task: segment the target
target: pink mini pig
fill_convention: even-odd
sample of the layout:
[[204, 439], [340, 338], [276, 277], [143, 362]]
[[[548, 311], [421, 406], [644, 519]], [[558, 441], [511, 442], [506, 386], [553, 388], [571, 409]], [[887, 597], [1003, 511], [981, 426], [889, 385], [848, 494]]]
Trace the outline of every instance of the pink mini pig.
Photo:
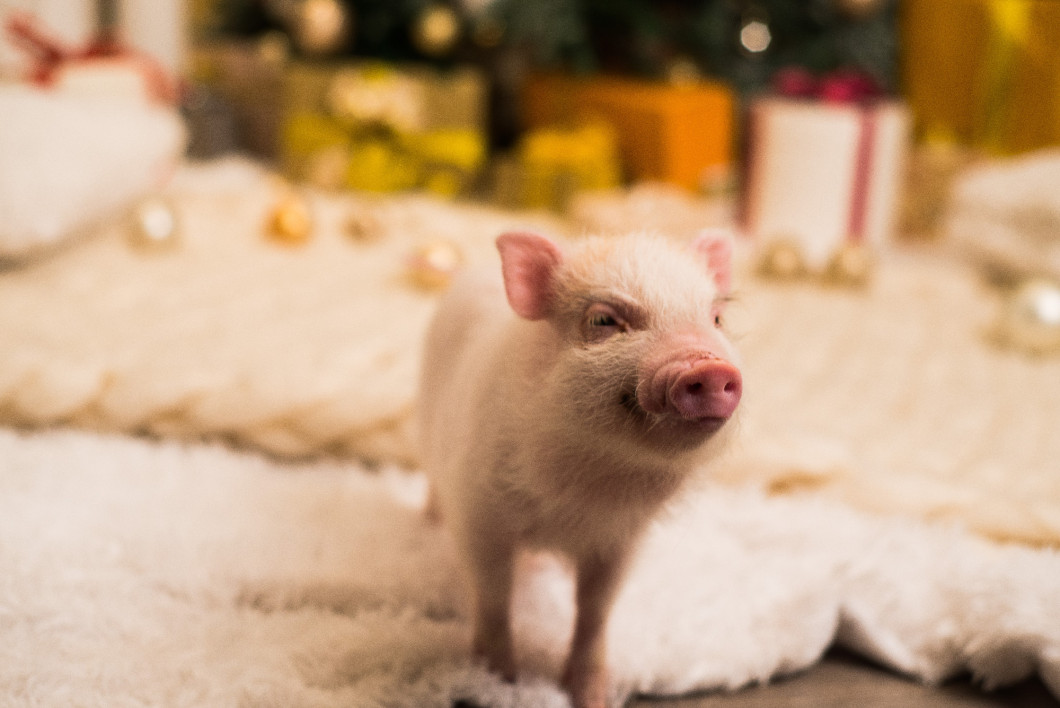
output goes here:
[[516, 673], [509, 616], [515, 555], [520, 548], [548, 549], [568, 557], [576, 574], [576, 625], [562, 681], [576, 708], [604, 708], [611, 698], [605, 653], [607, 616], [640, 536], [650, 521], [720, 443], [719, 429], [735, 414], [743, 386], [734, 348], [721, 330], [721, 314], [731, 281], [731, 243], [725, 234], [705, 232], [688, 247], [654, 237], [587, 238], [565, 248], [534, 233], [508, 233], [497, 238], [504, 282], [495, 273], [462, 275], [443, 299], [428, 336], [422, 382], [421, 430], [425, 465], [432, 481], [432, 505], [452, 531], [466, 561], [475, 595], [473, 651], [510, 681]]

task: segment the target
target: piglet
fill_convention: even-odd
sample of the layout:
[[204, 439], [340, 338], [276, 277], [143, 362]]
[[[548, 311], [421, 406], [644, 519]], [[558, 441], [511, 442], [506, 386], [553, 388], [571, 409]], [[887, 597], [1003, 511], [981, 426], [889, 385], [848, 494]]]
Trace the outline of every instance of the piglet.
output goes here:
[[493, 670], [514, 681], [516, 670], [509, 616], [515, 555], [522, 548], [547, 549], [568, 557], [576, 575], [576, 622], [562, 681], [576, 708], [604, 708], [612, 698], [605, 653], [607, 617], [638, 540], [650, 521], [720, 444], [723, 425], [735, 414], [743, 383], [734, 349], [721, 329], [721, 313], [731, 285], [731, 241], [722, 233], [706, 232], [688, 246], [645, 235], [583, 239], [564, 247], [535, 233], [506, 233], [497, 239], [503, 279], [496, 272], [463, 274], [442, 300], [428, 334], [421, 385], [421, 428], [424, 463], [432, 484], [432, 507], [450, 528], [466, 562], [474, 594], [473, 650]]

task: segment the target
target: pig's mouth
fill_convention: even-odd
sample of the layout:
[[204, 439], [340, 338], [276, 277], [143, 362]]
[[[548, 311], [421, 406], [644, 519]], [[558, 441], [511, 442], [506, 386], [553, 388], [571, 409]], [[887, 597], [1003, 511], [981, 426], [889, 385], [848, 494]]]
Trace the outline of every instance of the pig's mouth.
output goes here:
[[620, 405], [627, 412], [629, 416], [646, 429], [660, 431], [664, 428], [668, 433], [680, 435], [682, 433], [690, 434], [697, 438], [712, 435], [724, 426], [729, 417], [707, 416], [691, 419], [682, 418], [677, 416], [663, 416], [651, 414], [640, 405], [634, 392], [626, 391], [620, 395]]
[[626, 391], [621, 394], [620, 401], [620, 405], [631, 415], [637, 418], [646, 420], [648, 416], [647, 412], [639, 405], [635, 394], [629, 391]]
[[716, 417], [709, 416], [689, 421], [688, 424], [696, 429], [696, 430], [706, 434], [712, 434], [718, 431], [729, 419], [725, 417]]

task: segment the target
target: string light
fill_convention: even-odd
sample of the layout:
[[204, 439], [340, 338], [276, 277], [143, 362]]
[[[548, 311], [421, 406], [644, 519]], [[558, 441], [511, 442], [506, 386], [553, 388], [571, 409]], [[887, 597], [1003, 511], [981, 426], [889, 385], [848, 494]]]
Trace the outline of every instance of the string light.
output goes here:
[[770, 46], [772, 39], [771, 31], [766, 23], [760, 20], [749, 20], [742, 28], [740, 34], [740, 42], [744, 49], [751, 53], [757, 54], [763, 52]]

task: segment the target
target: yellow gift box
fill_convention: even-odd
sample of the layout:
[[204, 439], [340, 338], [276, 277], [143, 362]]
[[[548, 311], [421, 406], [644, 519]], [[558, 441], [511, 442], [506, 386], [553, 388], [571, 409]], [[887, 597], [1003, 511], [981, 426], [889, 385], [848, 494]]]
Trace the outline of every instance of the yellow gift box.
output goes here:
[[438, 72], [422, 67], [394, 67], [380, 63], [370, 62], [335, 66], [295, 64], [285, 72], [285, 117], [281, 140], [281, 156], [286, 174], [324, 186], [374, 191], [392, 191], [421, 188], [449, 197], [464, 192], [476, 172], [485, 164], [487, 148], [484, 127], [484, 86], [475, 71]]
[[1060, 143], [1060, 3], [1055, 0], [906, 0], [900, 5], [901, 73], [904, 93], [913, 113], [918, 137], [931, 141], [947, 141], [973, 146], [995, 154], [1014, 154]]
[[531, 130], [521, 139], [517, 151], [518, 162], [521, 169], [521, 206], [533, 208], [551, 208], [562, 210], [574, 193], [618, 187], [621, 180], [615, 133], [608, 123], [593, 122], [573, 128], [553, 126]]

